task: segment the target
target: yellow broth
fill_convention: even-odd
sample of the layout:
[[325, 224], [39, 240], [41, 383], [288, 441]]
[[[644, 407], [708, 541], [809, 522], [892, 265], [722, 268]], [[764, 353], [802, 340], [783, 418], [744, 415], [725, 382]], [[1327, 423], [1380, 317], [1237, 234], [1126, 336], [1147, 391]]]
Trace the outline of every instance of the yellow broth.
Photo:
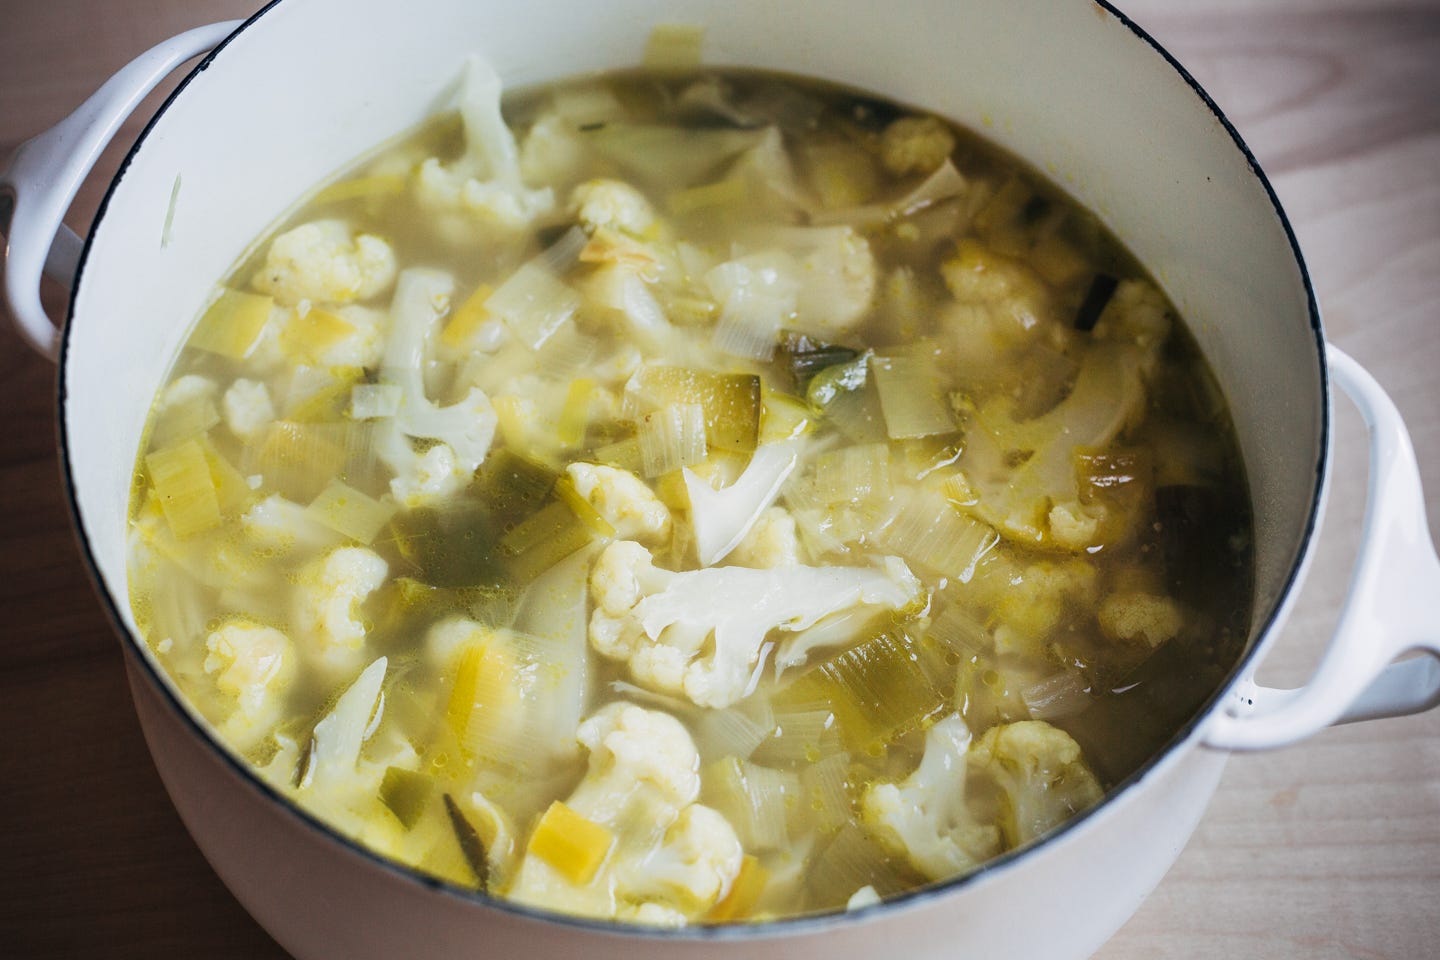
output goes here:
[[510, 96], [502, 123], [483, 67], [471, 68], [458, 114], [445, 114], [315, 193], [222, 282], [156, 401], [132, 499], [131, 598], [137, 622], [160, 664], [232, 748], [299, 806], [384, 855], [455, 884], [551, 909], [650, 924], [752, 921], [844, 909], [964, 872], [1059, 825], [1149, 759], [1195, 712], [1243, 647], [1251, 593], [1250, 513], [1241, 463], [1224, 403], [1172, 304], [1101, 223], [1028, 167], [971, 133], [882, 100], [810, 81], [752, 72], [620, 73]]

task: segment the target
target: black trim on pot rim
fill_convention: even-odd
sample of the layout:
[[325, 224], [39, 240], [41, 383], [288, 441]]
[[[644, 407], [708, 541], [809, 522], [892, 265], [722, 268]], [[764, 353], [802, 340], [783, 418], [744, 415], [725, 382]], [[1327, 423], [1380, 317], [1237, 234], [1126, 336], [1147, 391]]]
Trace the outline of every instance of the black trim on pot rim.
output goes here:
[[194, 736], [210, 746], [232, 775], [308, 827], [376, 867], [430, 890], [536, 921], [558, 924], [612, 936], [679, 941], [737, 941], [795, 935], [862, 922], [867, 918], [923, 905], [979, 882], [1059, 840], [1148, 778], [1179, 748], [1194, 737], [1256, 657], [1264, 639], [1275, 627], [1277, 616], [1293, 592], [1316, 531], [1326, 479], [1326, 453], [1331, 442], [1330, 391], [1321, 318], [1311, 279], [1292, 227], [1269, 180], [1234, 125], [1198, 82], [1162, 45], [1107, 0], [1092, 1], [1162, 57], [1221, 124], [1263, 188], [1288, 241], [1305, 291], [1320, 380], [1321, 428], [1313, 498], [1296, 556], [1276, 603], [1255, 632], [1249, 648], [1193, 716], [1157, 752], [1130, 775], [1110, 789], [1099, 804], [1075, 816], [1034, 843], [1007, 852], [966, 874], [911, 890], [870, 906], [745, 924], [695, 925], [674, 929], [649, 927], [592, 919], [530, 907], [431, 877], [373, 852], [292, 803], [239, 760], [191, 710], [145, 652], [144, 644], [126, 627], [122, 613], [104, 583], [82, 522], [76, 497], [65, 410], [68, 391], [66, 365], [77, 293], [87, 264], [95, 232], [127, 170], [170, 105], [240, 35], [283, 2], [272, 0], [199, 61], [176, 87], [141, 131], [106, 191], [86, 237], [75, 272], [58, 358], [57, 397], [57, 429], [67, 504], [83, 559], [106, 613], [150, 681]]

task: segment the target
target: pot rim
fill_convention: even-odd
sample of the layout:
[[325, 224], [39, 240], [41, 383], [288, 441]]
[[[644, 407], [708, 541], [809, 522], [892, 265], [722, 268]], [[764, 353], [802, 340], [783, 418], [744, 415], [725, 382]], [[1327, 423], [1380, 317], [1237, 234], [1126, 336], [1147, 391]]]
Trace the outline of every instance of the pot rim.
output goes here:
[[1091, 1], [1148, 46], [1175, 71], [1224, 129], [1266, 194], [1288, 241], [1304, 291], [1319, 377], [1320, 429], [1314, 488], [1296, 556], [1271, 609], [1267, 611], [1248, 648], [1196, 711], [1149, 759], [1109, 790], [1098, 804], [1068, 820], [1038, 840], [998, 856], [968, 873], [907, 891], [882, 902], [852, 910], [843, 909], [752, 923], [698, 924], [671, 929], [592, 919], [528, 906], [436, 878], [374, 852], [298, 806], [258, 777], [217, 738], [145, 653], [144, 645], [125, 624], [123, 613], [100, 573], [77, 501], [75, 476], [69, 452], [67, 360], [77, 298], [97, 230], [129, 167], [171, 105], [235, 39], [280, 5], [283, 0], [269, 0], [192, 68], [147, 121], [109, 183], [85, 238], [75, 271], [58, 353], [56, 416], [60, 458], [67, 505], [87, 572], [95, 585], [103, 607], [124, 648], [191, 734], [212, 749], [230, 775], [309, 829], [372, 866], [425, 889], [475, 905], [500, 910], [530, 921], [558, 924], [603, 935], [681, 942], [741, 942], [837, 929], [884, 914], [913, 910], [982, 882], [1071, 835], [1193, 747], [1205, 723], [1264, 651], [1301, 578], [1316, 534], [1327, 485], [1331, 433], [1330, 384], [1320, 312], [1312, 281], [1295, 232], [1268, 177], [1230, 119], [1190, 72], [1164, 46], [1108, 0]]

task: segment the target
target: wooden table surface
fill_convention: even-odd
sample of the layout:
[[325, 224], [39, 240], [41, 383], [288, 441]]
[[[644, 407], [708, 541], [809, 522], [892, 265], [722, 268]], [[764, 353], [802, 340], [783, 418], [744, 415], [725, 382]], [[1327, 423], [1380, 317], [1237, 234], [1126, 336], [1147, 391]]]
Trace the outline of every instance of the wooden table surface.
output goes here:
[[[0, 956], [29, 958], [284, 957], [217, 881], [182, 828], [151, 765], [127, 696], [119, 649], [81, 566], [60, 487], [54, 442], [54, 371], [0, 322], [0, 491], [0, 855]], [[1432, 532], [1440, 518], [1440, 3], [1424, 0], [1132, 0], [1125, 8], [1195, 74], [1230, 116], [1271, 176], [1305, 249], [1331, 339], [1362, 361], [1389, 390], [1409, 423], [1428, 488]], [[1440, 710], [1424, 716], [1337, 728], [1289, 750], [1234, 758], [1204, 822], [1177, 865], [1128, 925], [1097, 955], [1105, 960], [1176, 958], [1440, 958]], [[0, 155], [62, 117], [116, 69], [147, 46], [187, 27], [252, 13], [256, 0], [3, 0], [0, 4]], [[1316, 563], [1292, 623], [1260, 679], [1284, 685], [1302, 681], [1327, 640], [1358, 537], [1366, 467], [1359, 419], [1341, 404], [1332, 507]], [[82, 234], [123, 151], [111, 147], [68, 221]], [[134, 119], [116, 142], [128, 143], [141, 124]], [[153, 95], [137, 116], [148, 116], [160, 101]]]

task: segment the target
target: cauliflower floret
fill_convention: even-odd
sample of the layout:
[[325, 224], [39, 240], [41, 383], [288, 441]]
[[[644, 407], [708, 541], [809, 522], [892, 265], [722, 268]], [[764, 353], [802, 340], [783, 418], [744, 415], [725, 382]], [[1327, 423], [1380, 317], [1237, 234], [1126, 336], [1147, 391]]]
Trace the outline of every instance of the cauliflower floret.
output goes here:
[[614, 836], [604, 860], [588, 880], [579, 884], [530, 848], [521, 864], [509, 895], [520, 902], [582, 915], [672, 927], [703, 916], [723, 896], [739, 872], [743, 851], [735, 832], [720, 813], [696, 803], [700, 790], [699, 755], [684, 725], [667, 714], [621, 702], [607, 705], [580, 725], [576, 738], [589, 753], [587, 775], [564, 803], [575, 813]]
[[[385, 425], [376, 438], [376, 454], [392, 471], [391, 492], [401, 504], [411, 507], [451, 496], [463, 488], [488, 453], [499, 420], [485, 391], [472, 386], [459, 402], [440, 408], [426, 394], [423, 372], [431, 335], [448, 307], [455, 283], [450, 275], [426, 269], [408, 269], [400, 275], [391, 309], [392, 331], [386, 344], [380, 380], [401, 387], [400, 410]], [[437, 441], [423, 453], [417, 453], [409, 438]]]
[[[541, 190], [516, 189], [494, 181], [482, 181], [443, 167], [438, 159], [432, 158], [421, 164], [416, 179], [416, 196], [422, 205], [432, 210], [460, 212], [479, 222], [510, 231], [521, 231], [539, 217], [549, 213], [553, 207], [553, 192], [548, 188]], [[453, 241], [466, 237], [462, 227], [447, 221], [447, 234]]]
[[293, 549], [316, 550], [336, 545], [341, 538], [340, 534], [315, 520], [304, 507], [277, 494], [273, 494], [248, 508], [241, 516], [241, 526], [247, 536], [259, 545], [281, 552], [287, 552]]
[[397, 472], [388, 485], [392, 495], [404, 508], [412, 509], [446, 500], [459, 494], [471, 480], [473, 472], [464, 469], [457, 461], [454, 450], [447, 444], [440, 442], [418, 455], [403, 435], [389, 431], [388, 442], [377, 443], [377, 453]]
[[244, 745], [252, 741], [277, 717], [281, 705], [280, 699], [294, 681], [296, 673], [295, 653], [290, 640], [278, 630], [241, 620], [232, 620], [222, 625], [205, 638], [207, 655], [203, 663], [203, 671], [214, 678], [216, 688], [235, 703], [234, 710], [222, 726], [222, 732]]
[[866, 316], [874, 299], [877, 285], [877, 264], [867, 239], [849, 226], [796, 228], [785, 231], [785, 240], [794, 248], [800, 263], [799, 287], [796, 302], [796, 317], [792, 329], [824, 338], [835, 338], [850, 330]]
[[1039, 837], [1076, 814], [1098, 803], [1104, 791], [1085, 762], [1080, 747], [1067, 733], [1043, 721], [1030, 720], [994, 726], [971, 748], [968, 765], [970, 777], [986, 777], [997, 787], [998, 822], [1008, 848], [1019, 846]]
[[572, 193], [570, 203], [577, 220], [588, 234], [602, 228], [611, 228], [636, 237], [645, 237], [653, 233], [657, 225], [655, 211], [645, 196], [634, 187], [619, 180], [596, 179], [578, 185]]
[[415, 181], [416, 196], [421, 205], [438, 214], [457, 213], [458, 217], [438, 217], [442, 234], [454, 243], [475, 239], [474, 226], [492, 226], [510, 233], [525, 229], [554, 209], [553, 189], [527, 189], [522, 179], [515, 140], [500, 111], [501, 83], [493, 68], [477, 57], [470, 58], [460, 92], [460, 109], [466, 140], [466, 153], [449, 167], [432, 157], [420, 165]]
[[218, 391], [218, 386], [212, 379], [196, 374], [188, 374], [178, 378], [166, 387], [162, 394], [158, 405], [161, 412], [213, 399]]
[[[1106, 519], [1087, 505], [1084, 520], [1073, 508], [1081, 494], [1075, 466], [1076, 450], [1109, 448], [1144, 411], [1148, 396], [1141, 374], [1142, 357], [1134, 344], [1096, 343], [1080, 351], [1079, 371], [1067, 395], [1042, 415], [1027, 417], [1017, 414], [1009, 397], [996, 395], [977, 410], [960, 410], [962, 419], [968, 420], [966, 449], [958, 462], [978, 500], [962, 508], [995, 527], [1006, 538], [1029, 546], [1073, 551], [1089, 517]], [[1115, 528], [1097, 522], [1095, 536], [1104, 537]]]
[[1148, 281], [1141, 279], [1128, 279], [1118, 285], [1096, 325], [1095, 334], [1100, 337], [1120, 337], [1130, 340], [1143, 347], [1159, 347], [1168, 336], [1171, 326], [1168, 305], [1162, 292]]
[[[383, 684], [388, 666], [387, 658], [381, 657], [368, 664], [337, 698], [328, 714], [315, 725], [311, 739], [311, 747], [298, 785], [302, 801], [315, 792], [330, 793], [341, 790], [353, 791], [353, 795], [364, 796], [377, 788], [386, 765], [364, 761], [360, 750], [378, 729], [383, 709]], [[414, 750], [408, 749], [410, 763], [396, 763], [413, 767]]]
[[269, 377], [291, 364], [280, 344], [280, 333], [288, 323], [296, 310], [292, 307], [274, 304], [269, 317], [248, 357], [243, 360], [241, 368], [245, 373], [253, 377]]
[[725, 558], [744, 538], [765, 510], [774, 502], [784, 482], [797, 465], [798, 457], [792, 444], [782, 443], [763, 444], [757, 448], [742, 473], [732, 483], [720, 490], [714, 489], [704, 478], [687, 467], [682, 472], [690, 507], [690, 517], [700, 563], [708, 567]]
[[304, 300], [332, 303], [344, 303], [372, 298], [385, 292], [394, 281], [397, 267], [394, 252], [384, 240], [368, 234], [355, 235], [349, 225], [340, 220], [322, 220], [300, 225], [276, 237], [268, 250], [264, 266], [252, 277], [251, 286], [270, 295], [281, 305], [293, 306]]
[[655, 566], [651, 552], [634, 541], [617, 541], [604, 548], [591, 571], [590, 585], [595, 607], [589, 625], [590, 646], [605, 656], [628, 662], [631, 675], [639, 683], [657, 691], [684, 695], [699, 705], [722, 708], [741, 700], [763, 644], [771, 630], [801, 631], [828, 615], [863, 604], [896, 611], [912, 605], [922, 594], [921, 585], [899, 558], [888, 557], [877, 567], [790, 567], [760, 570], [729, 566], [674, 573]]
[[1172, 322], [1169, 307], [1163, 293], [1149, 281], [1138, 279], [1129, 279], [1120, 283], [1096, 324], [1094, 335], [1097, 339], [1118, 340], [1132, 344], [1138, 349], [1142, 374], [1148, 379], [1154, 375], [1159, 364], [1161, 350], [1168, 337]]
[[953, 152], [956, 142], [953, 134], [945, 123], [934, 116], [904, 117], [891, 122], [882, 134], [880, 145], [882, 163], [890, 173], [899, 176], [915, 173], [928, 173], [941, 165]]
[[865, 793], [862, 805], [863, 822], [887, 848], [905, 857], [929, 879], [941, 879], [969, 870], [1000, 852], [1000, 832], [995, 826], [982, 823], [971, 813], [966, 797], [967, 757], [972, 735], [959, 715], [951, 715], [928, 730], [920, 766], [902, 783], [874, 783]]
[[588, 148], [581, 135], [577, 133], [572, 122], [554, 112], [547, 112], [539, 117], [531, 126], [519, 148], [518, 165], [524, 182], [560, 184], [572, 182], [583, 174]]
[[294, 622], [308, 642], [305, 652], [315, 657], [325, 666], [340, 668], [350, 665], [364, 644], [367, 628], [359, 616], [359, 608], [366, 598], [384, 582], [388, 572], [388, 563], [368, 548], [342, 547], [311, 563], [301, 571], [294, 600]]
[[[1043, 281], [1028, 265], [995, 252], [978, 240], [966, 238], [958, 242], [955, 254], [940, 265], [942, 277], [953, 298], [960, 304], [984, 308], [989, 337], [1002, 346], [1013, 346], [1033, 340], [1046, 327], [1053, 310], [1048, 290]], [[973, 339], [973, 324], [960, 323], [959, 338]], [[956, 314], [956, 320], [964, 320], [966, 315]]]
[[1004, 850], [1026, 844], [1098, 802], [1103, 792], [1073, 739], [1065, 732], [1042, 721], [1029, 720], [994, 726], [977, 742], [972, 743], [971, 734], [957, 713], [937, 723], [928, 733], [920, 766], [900, 784], [876, 783], [867, 790], [862, 802], [862, 820], [881, 842], [903, 856], [930, 879], [942, 879], [970, 870]]
[[380, 361], [384, 343], [385, 315], [382, 311], [350, 303], [333, 311], [319, 311], [304, 300], [290, 315], [278, 336], [279, 345], [290, 354], [291, 362], [323, 367], [373, 367]]
[[798, 565], [800, 561], [800, 547], [797, 524], [794, 517], [784, 507], [772, 506], [762, 514], [729, 556], [730, 561], [741, 566], [760, 568], [786, 567]]
[[575, 489], [614, 529], [618, 537], [654, 545], [668, 541], [672, 528], [670, 512], [645, 482], [627, 471], [610, 466], [586, 463], [572, 463], [565, 469]]
[[213, 401], [220, 387], [212, 380], [201, 375], [189, 374], [179, 378], [167, 386], [157, 401], [153, 427], [154, 443], [166, 444], [201, 433], [213, 425], [218, 417]]
[[246, 443], [255, 443], [276, 417], [276, 412], [267, 387], [264, 383], [238, 377], [227, 390], [222, 398], [222, 411], [226, 425], [232, 434]]
[[1094, 544], [1099, 532], [1103, 511], [1101, 507], [1088, 508], [1077, 501], [1054, 504], [1047, 517], [1050, 534], [1056, 544], [1067, 549], [1078, 551]]
[[1138, 591], [1111, 592], [1102, 603], [1097, 618], [1102, 631], [1110, 639], [1129, 644], [1138, 644], [1154, 649], [1175, 638], [1184, 624], [1184, 615], [1177, 603], [1168, 596]]

